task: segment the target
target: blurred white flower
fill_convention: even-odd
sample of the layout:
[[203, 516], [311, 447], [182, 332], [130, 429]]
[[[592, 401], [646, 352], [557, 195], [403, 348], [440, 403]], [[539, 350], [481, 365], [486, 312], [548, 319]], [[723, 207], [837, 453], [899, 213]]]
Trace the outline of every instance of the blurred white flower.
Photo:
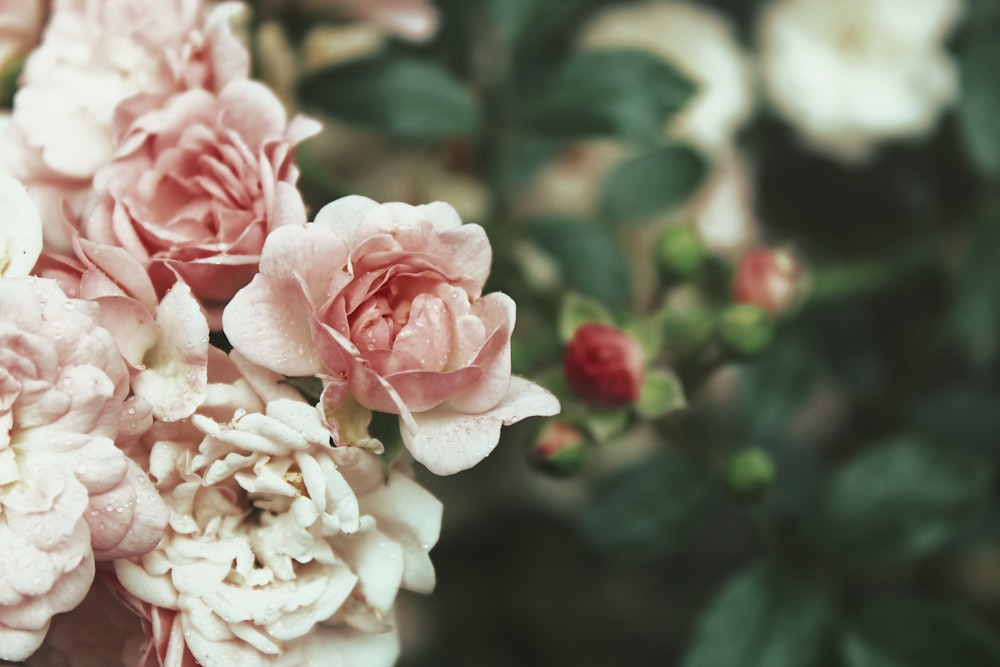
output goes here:
[[807, 144], [838, 159], [854, 163], [867, 159], [880, 141], [925, 135], [932, 130], [940, 111], [957, 98], [959, 85], [955, 63], [943, 42], [963, 12], [963, 0], [776, 0], [763, 10], [759, 25], [761, 71], [767, 93], [775, 110], [793, 125]]
[[730, 25], [724, 17], [713, 10], [684, 2], [655, 1], [646, 3], [615, 6], [599, 12], [584, 29], [580, 40], [583, 49], [631, 48], [644, 50], [664, 58], [696, 83], [698, 90], [682, 112], [672, 120], [668, 131], [671, 137], [689, 142], [710, 155], [728, 146], [736, 132], [753, 111], [752, 75], [748, 58], [735, 39]]

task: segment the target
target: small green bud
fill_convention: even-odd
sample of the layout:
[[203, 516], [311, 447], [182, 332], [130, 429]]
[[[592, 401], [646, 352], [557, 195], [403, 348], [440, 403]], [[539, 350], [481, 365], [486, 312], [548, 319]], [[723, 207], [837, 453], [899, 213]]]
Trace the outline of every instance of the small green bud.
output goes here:
[[765, 451], [759, 448], [748, 448], [735, 455], [729, 462], [726, 482], [730, 491], [739, 498], [750, 500], [760, 498], [772, 485], [776, 475], [775, 467], [771, 458]]
[[690, 224], [684, 224], [667, 229], [660, 238], [655, 249], [655, 257], [657, 265], [666, 276], [688, 279], [696, 275], [703, 267], [709, 256], [708, 252], [696, 228]]
[[775, 323], [773, 316], [757, 306], [749, 304], [738, 304], [727, 307], [721, 314], [718, 330], [719, 340], [727, 352], [739, 359], [749, 359], [758, 356], [768, 348], [774, 337]]
[[589, 443], [583, 432], [574, 426], [558, 419], [550, 419], [544, 425], [535, 441], [531, 455], [532, 463], [539, 469], [551, 475], [559, 477], [568, 477], [576, 474], [583, 469], [589, 458]]

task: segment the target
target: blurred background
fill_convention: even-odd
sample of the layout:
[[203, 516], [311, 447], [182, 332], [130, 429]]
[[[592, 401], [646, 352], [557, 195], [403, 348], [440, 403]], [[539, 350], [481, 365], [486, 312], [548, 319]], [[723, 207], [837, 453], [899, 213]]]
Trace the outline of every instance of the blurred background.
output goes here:
[[677, 665], [684, 667], [971, 667], [1000, 665], [1000, 505], [996, 479], [1000, 450], [1000, 5], [990, 0], [731, 0], [617, 2], [608, 0], [258, 0], [248, 27], [258, 72], [292, 107], [323, 119], [327, 129], [297, 152], [312, 210], [345, 193], [416, 203], [444, 199], [488, 232], [495, 248], [490, 289], [508, 292], [519, 303], [513, 367], [561, 396], [563, 415], [510, 427], [496, 452], [475, 469], [445, 479], [416, 473], [445, 504], [444, 532], [433, 553], [439, 584], [432, 596], [399, 599], [404, 666]]

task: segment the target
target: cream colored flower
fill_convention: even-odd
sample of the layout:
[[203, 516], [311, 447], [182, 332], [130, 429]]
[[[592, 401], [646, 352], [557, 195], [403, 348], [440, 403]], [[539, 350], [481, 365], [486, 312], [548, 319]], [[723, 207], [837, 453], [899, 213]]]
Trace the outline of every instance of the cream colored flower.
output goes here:
[[761, 69], [767, 94], [776, 111], [795, 127], [802, 139], [814, 148], [842, 160], [855, 162], [867, 159], [880, 141], [923, 136], [932, 130], [941, 111], [957, 98], [959, 85], [955, 63], [943, 43], [963, 11], [963, 0], [775, 0], [762, 12], [759, 27]]
[[427, 553], [439, 536], [441, 504], [402, 472], [387, 472], [378, 456], [357, 447], [334, 447], [315, 407], [293, 397], [289, 387], [277, 384], [280, 376], [255, 368], [237, 357], [243, 372], [216, 354], [211, 361], [209, 398], [189, 424], [161, 425], [150, 453], [149, 471], [171, 511], [170, 525], [158, 547], [145, 557], [115, 563], [121, 586], [141, 604], [168, 612], [171, 623], [153, 624], [152, 646], [164, 644], [157, 632], [183, 638], [184, 650], [204, 665], [390, 665], [399, 651], [393, 625], [393, 604], [399, 588], [423, 592], [433, 589], [435, 575]]

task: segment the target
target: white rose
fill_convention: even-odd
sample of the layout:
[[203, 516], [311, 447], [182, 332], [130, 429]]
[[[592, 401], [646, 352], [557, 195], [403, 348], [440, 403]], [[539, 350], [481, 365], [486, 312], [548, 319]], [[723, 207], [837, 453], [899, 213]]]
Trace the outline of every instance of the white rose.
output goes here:
[[867, 159], [879, 142], [925, 135], [933, 129], [939, 113], [959, 95], [957, 69], [943, 42], [963, 11], [963, 0], [775, 0], [763, 11], [759, 26], [761, 70], [766, 90], [774, 109], [793, 125], [807, 145], [849, 163]]

